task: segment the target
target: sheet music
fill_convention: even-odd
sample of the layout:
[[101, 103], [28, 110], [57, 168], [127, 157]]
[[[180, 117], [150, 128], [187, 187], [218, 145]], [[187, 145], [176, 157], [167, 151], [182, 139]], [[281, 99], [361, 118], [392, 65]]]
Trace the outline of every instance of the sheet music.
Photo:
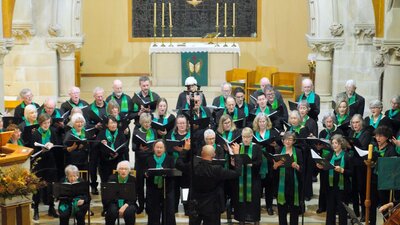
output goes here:
[[368, 155], [368, 150], [363, 150], [355, 146], [354, 145], [355, 149], [360, 156], [361, 157], [366, 156], [364, 155]]
[[313, 159], [322, 159], [321, 156], [319, 156], [312, 148], [311, 150], [311, 154]]

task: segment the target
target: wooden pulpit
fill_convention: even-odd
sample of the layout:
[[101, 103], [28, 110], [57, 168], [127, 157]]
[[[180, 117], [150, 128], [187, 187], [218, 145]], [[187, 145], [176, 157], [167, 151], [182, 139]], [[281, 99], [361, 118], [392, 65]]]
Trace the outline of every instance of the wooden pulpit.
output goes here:
[[[0, 153], [0, 167], [2, 168], [15, 165], [20, 165], [25, 168], [29, 169], [30, 165], [29, 157], [33, 153], [33, 149], [26, 147], [13, 144], [7, 143], [14, 132], [12, 131], [8, 132], [4, 132], [0, 133], [0, 142], [1, 146]], [[1, 224], [14, 225], [21, 225], [30, 224], [30, 210], [31, 200], [25, 199], [24, 200], [10, 204], [0, 204], [1, 214]]]

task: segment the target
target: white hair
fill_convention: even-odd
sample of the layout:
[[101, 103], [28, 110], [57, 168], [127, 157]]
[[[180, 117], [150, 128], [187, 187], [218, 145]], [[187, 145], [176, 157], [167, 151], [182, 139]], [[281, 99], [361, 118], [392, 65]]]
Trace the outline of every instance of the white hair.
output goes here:
[[356, 87], [356, 81], [354, 80], [347, 80], [345, 84], [345, 87]]
[[215, 132], [211, 129], [208, 129], [204, 131], [204, 139], [205, 139], [210, 136], [215, 136]]
[[130, 162], [126, 160], [122, 161], [117, 164], [117, 169], [118, 171], [121, 167], [125, 166], [130, 170], [131, 169]]

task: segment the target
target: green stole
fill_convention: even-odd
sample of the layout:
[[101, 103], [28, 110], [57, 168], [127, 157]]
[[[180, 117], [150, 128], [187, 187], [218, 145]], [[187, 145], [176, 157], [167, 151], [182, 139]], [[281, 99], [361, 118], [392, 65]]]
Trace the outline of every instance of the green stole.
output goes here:
[[306, 122], [308, 121], [309, 117], [308, 115], [305, 115], [301, 124], [301, 126], [305, 126]]
[[143, 127], [141, 127], [139, 128], [141, 132], [146, 133], [146, 139], [144, 140], [148, 141], [155, 140], [155, 135], [152, 129], [145, 130]]
[[116, 130], [113, 135], [109, 129], [108, 130], [107, 128], [105, 133], [107, 141], [111, 143], [111, 146], [110, 146], [114, 151], [115, 149], [115, 144], [114, 146], [117, 137], [118, 135], [118, 129], [116, 129]]
[[400, 111], [400, 109], [397, 109], [393, 111], [393, 109], [390, 109], [388, 113], [388, 117], [391, 119], [393, 119]]
[[24, 120], [24, 121], [27, 127], [28, 126], [39, 124], [38, 123], [36, 119], [33, 123], [28, 122], [30, 121], [28, 120], [24, 117], [21, 118]]
[[299, 125], [297, 126], [292, 126], [290, 127], [290, 131], [294, 132], [298, 134], [299, 134], [302, 127], [303, 126]]
[[277, 109], [279, 105], [277, 100], [276, 97], [271, 105], [271, 107], [274, 111], [275, 110]]
[[201, 105], [199, 109], [201, 112], [201, 114], [199, 118], [195, 112], [194, 115], [194, 119], [196, 120], [200, 118], [206, 118], [207, 116], [207, 115], [203, 107]]
[[386, 148], [384, 148], [380, 150], [379, 150], [377, 146], [374, 146], [373, 151], [378, 153], [380, 157], [384, 157], [387, 150], [387, 146], [384, 147]]
[[[120, 111], [123, 112], [127, 112], [129, 111], [128, 106], [128, 102], [127, 98], [125, 94], [122, 94], [121, 101]], [[115, 96], [114, 97], [114, 93], [111, 98], [112, 99], [117, 100]]]
[[[101, 116], [99, 114], [99, 109], [94, 101], [91, 105], [91, 109], [97, 116]], [[104, 107], [107, 108], [107, 104], [108, 103], [104, 102]]]
[[[311, 91], [307, 97], [306, 96], [306, 101], [310, 104], [314, 104], [315, 102], [315, 95], [314, 91]], [[304, 97], [304, 93], [302, 93], [299, 98], [298, 102], [301, 102], [302, 101]]]
[[355, 103], [356, 101], [356, 93], [352, 93], [354, 94], [349, 98], [348, 97], [348, 102], [349, 106]]
[[[327, 136], [323, 139], [328, 140], [329, 140], [332, 134], [332, 131], [333, 133], [336, 129], [335, 125], [336, 126], [334, 123], [334, 127], [331, 129], [327, 129], [327, 128], [325, 129], [327, 133]], [[327, 149], [322, 149], [322, 152], [321, 157], [323, 158], [327, 158], [328, 154], [329, 156], [330, 151]]]
[[40, 128], [39, 126], [38, 131], [41, 135], [41, 140], [42, 144], [46, 144], [46, 143], [50, 142], [51, 134], [51, 133], [50, 129], [44, 130], [43, 130], [41, 126]]
[[[341, 160], [340, 163], [340, 167], [344, 169], [345, 163], [344, 157], [345, 153], [343, 149], [339, 155], [336, 155], [336, 153], [333, 153], [332, 158], [330, 161], [331, 164], [334, 165], [336, 165], [333, 163], [337, 160]], [[344, 175], [340, 173], [339, 176], [339, 190], [344, 190]], [[332, 187], [333, 187], [334, 169], [330, 169], [329, 172], [329, 186]]]
[[[238, 110], [235, 106], [234, 110], [233, 114], [234, 113], [232, 118], [234, 122], [235, 121], [238, 120]], [[223, 112], [224, 115], [228, 113], [226, 107], [224, 110], [224, 114]]]
[[219, 100], [219, 107], [221, 108], [225, 108], [225, 99], [223, 95], [220, 95]]
[[[252, 200], [252, 167], [249, 165], [242, 165], [242, 173], [240, 177], [239, 178], [239, 202], [244, 202], [244, 172], [246, 166], [246, 168], [246, 194], [246, 200], [247, 202], [251, 202]], [[246, 154], [252, 159], [252, 155], [253, 143], [250, 143], [247, 154], [245, 151], [245, 147], [243, 143], [242, 143], [240, 147], [240, 154]]]
[[[286, 169], [291, 169], [296, 170], [292, 168], [287, 168], [281, 167], [279, 173], [279, 177], [278, 196], [278, 201], [277, 199], [278, 204], [283, 205], [286, 203], [285, 194], [285, 183]], [[294, 204], [295, 206], [299, 206], [299, 198], [298, 183], [298, 179], [296, 173], [296, 171], [295, 170], [293, 174], [294, 176]], [[293, 156], [294, 162], [298, 163], [297, 162], [297, 156], [295, 147], [292, 147]], [[282, 150], [281, 154], [286, 154], [286, 147], [283, 147]]]
[[[54, 118], [61, 118], [61, 115], [58, 110], [55, 110], [54, 113], [56, 114]], [[44, 113], [46, 113], [47, 114], [44, 108], [41, 110], [41, 114]], [[51, 116], [53, 115], [48, 115]]]
[[248, 106], [245, 101], [243, 103], [244, 107], [244, 111], [245, 117], [248, 117], [249, 115], [249, 111]]
[[336, 115], [337, 121], [337, 125], [340, 125], [338, 126], [342, 125], [343, 122], [348, 118], [348, 114], [343, 115], [345, 116], [341, 116], [338, 114]]
[[[179, 157], [179, 152], [175, 151], [173, 151], [174, 162], [175, 161], [176, 163], [176, 161]], [[176, 135], [175, 131], [173, 131], [171, 135], [171, 140], [176, 140], [175, 134]], [[187, 133], [184, 138], [185, 139], [191, 138], [190, 137], [190, 132], [187, 132]]]
[[[396, 146], [395, 151], [396, 149], [397, 154], [400, 155], [400, 146]], [[400, 140], [400, 134], [397, 138], [397, 140]]]
[[[79, 210], [78, 201], [81, 199], [77, 197], [78, 198], [74, 198], [71, 203], [71, 216], [75, 216], [76, 212], [80, 211]], [[59, 207], [59, 211], [64, 212], [69, 209], [69, 205], [64, 203], [60, 203]], [[66, 177], [63, 183], [69, 183], [69, 182]], [[79, 178], [78, 181], [79, 183]]]
[[[162, 164], [164, 161], [166, 157], [166, 153], [165, 152], [159, 157], [157, 157], [154, 153], [153, 158], [155, 160], [156, 164], [156, 168], [163, 168], [162, 165]], [[163, 181], [162, 176], [155, 176], [154, 179], [154, 184], [156, 184], [158, 188], [162, 188], [163, 186]]]
[[381, 114], [380, 114], [376, 122], [374, 122], [374, 119], [372, 115], [370, 117], [370, 121], [369, 125], [375, 128], [375, 130], [378, 126], [381, 120], [383, 115]]
[[69, 103], [72, 108], [76, 107], [83, 108], [84, 107], [83, 103], [79, 100], [78, 104], [73, 103], [71, 100], [66, 101]]
[[79, 136], [75, 128], [72, 128], [71, 130], [72, 134], [81, 139], [85, 139], [85, 133], [84, 129], [82, 129], [80, 134]]
[[[267, 173], [268, 173], [268, 161], [264, 155], [264, 153], [262, 157], [262, 162], [260, 170], [261, 179], [263, 179], [265, 178]], [[266, 130], [263, 138], [260, 133], [261, 132], [255, 132], [255, 136], [259, 139], [262, 140], [266, 140], [270, 138], [270, 130]], [[262, 152], [266, 153], [266, 147], [263, 147], [262, 150]]]
[[[270, 114], [270, 110], [268, 106], [267, 105], [263, 112], [264, 113], [267, 115]], [[260, 106], [259, 108], [258, 106], [255, 115], [256, 113], [256, 115], [261, 112]]]
[[[118, 178], [118, 183], [127, 183], [129, 176], [129, 175], [125, 178], [123, 178], [118, 175], [117, 174]], [[123, 206], [124, 204], [124, 199], [118, 199], [118, 206], [119, 208]]]

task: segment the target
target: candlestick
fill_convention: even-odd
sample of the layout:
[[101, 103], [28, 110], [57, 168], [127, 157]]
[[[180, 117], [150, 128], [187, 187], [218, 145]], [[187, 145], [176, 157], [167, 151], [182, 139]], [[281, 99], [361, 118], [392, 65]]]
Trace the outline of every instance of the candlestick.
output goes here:
[[368, 147], [368, 159], [371, 160], [372, 158], [373, 146], [371, 143]]
[[219, 25], [219, 3], [217, 3], [216, 6], [216, 27], [220, 26]]
[[235, 3], [233, 3], [233, 10], [232, 8], [233, 14], [233, 19], [232, 26], [235, 26], [236, 25], [235, 18]]
[[156, 7], [157, 9], [157, 4], [158, 3], [154, 2], [154, 12], [153, 16], [154, 14], [153, 19], [153, 26], [156, 26], [157, 24], [157, 18], [156, 20], [157, 16], [157, 12]]
[[224, 3], [224, 26], [227, 26], [227, 3]]
[[171, 2], [169, 2], [169, 23], [171, 27], [172, 25], [172, 9]]
[[165, 4], [166, 3], [162, 2], [162, 27], [164, 27], [165, 26], [164, 21], [164, 12]]

